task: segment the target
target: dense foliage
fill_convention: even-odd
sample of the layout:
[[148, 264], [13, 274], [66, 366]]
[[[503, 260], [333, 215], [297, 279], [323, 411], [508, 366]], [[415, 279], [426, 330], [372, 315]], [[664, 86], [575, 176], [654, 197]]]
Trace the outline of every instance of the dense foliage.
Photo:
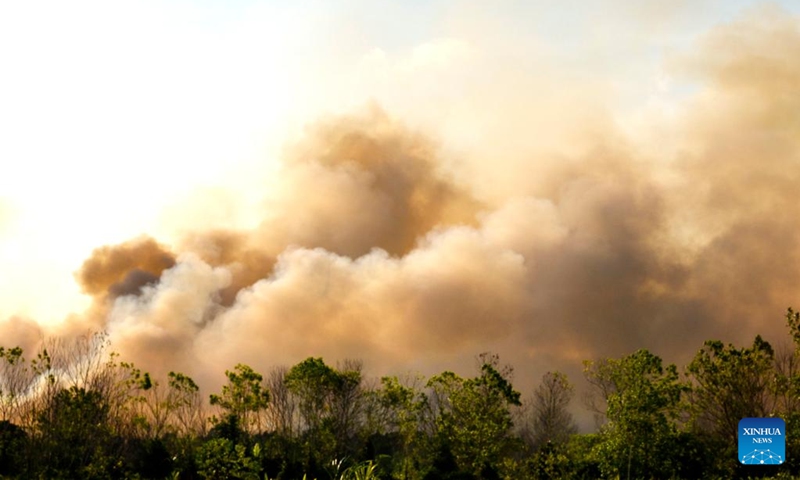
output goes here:
[[[682, 372], [645, 349], [623, 357], [585, 362], [585, 374], [594, 392], [588, 406], [596, 412], [600, 427], [594, 434], [578, 434], [569, 409], [574, 390], [564, 373], [548, 372], [527, 400], [512, 385], [513, 371], [495, 355], [481, 354], [474, 377], [465, 378], [448, 371], [427, 379], [386, 377], [371, 383], [363, 377], [361, 362], [349, 360], [335, 367], [311, 357], [291, 367], [276, 367], [265, 376], [240, 363], [225, 373], [228, 383], [205, 400], [193, 378], [171, 371], [163, 382], [108, 353], [109, 343], [103, 333], [73, 340], [51, 340], [30, 359], [19, 347], [0, 347], [0, 478], [283, 479], [439, 479], [742, 478], [771, 476], [788, 479], [800, 472], [800, 315], [790, 309], [785, 318], [796, 349], [779, 355], [759, 336], [751, 347], [741, 348], [708, 340]], [[743, 466], [736, 461], [736, 425], [741, 417], [778, 415], [787, 421], [787, 462], [781, 466]]]

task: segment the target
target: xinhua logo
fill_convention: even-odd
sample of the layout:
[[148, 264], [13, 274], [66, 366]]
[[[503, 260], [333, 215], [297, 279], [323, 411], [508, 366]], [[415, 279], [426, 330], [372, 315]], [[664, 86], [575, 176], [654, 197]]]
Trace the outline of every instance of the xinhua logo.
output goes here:
[[742, 464], [755, 465], [776, 465], [784, 463], [786, 459], [785, 450], [785, 423], [783, 419], [777, 418], [745, 418], [740, 420], [738, 428], [738, 450], [739, 460]]

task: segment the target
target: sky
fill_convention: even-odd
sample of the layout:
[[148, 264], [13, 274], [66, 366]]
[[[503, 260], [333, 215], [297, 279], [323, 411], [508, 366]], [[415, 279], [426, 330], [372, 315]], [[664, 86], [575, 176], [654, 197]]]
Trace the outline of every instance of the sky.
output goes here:
[[77, 0], [5, 2], [0, 5], [0, 341], [34, 345], [45, 335], [106, 329], [115, 348], [147, 369], [172, 364], [212, 384], [233, 364], [244, 361], [263, 369], [317, 355], [333, 361], [359, 356], [379, 374], [456, 369], [467, 375], [476, 354], [490, 349], [515, 366], [522, 385], [532, 385], [547, 370], [560, 369], [579, 377], [580, 361], [648, 348], [671, 361], [687, 361], [707, 338], [747, 344], [757, 332], [780, 342], [785, 308], [797, 304], [800, 261], [796, 184], [800, 173], [800, 3], [743, 1], [645, 2], [632, 1], [419, 1], [259, 2]]

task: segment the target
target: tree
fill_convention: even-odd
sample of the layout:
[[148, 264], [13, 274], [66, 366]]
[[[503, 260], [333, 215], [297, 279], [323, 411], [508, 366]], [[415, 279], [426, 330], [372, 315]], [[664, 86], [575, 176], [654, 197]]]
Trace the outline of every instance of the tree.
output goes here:
[[720, 341], [706, 341], [687, 368], [687, 374], [694, 385], [689, 397], [691, 411], [696, 431], [708, 434], [732, 450], [736, 446], [738, 422], [745, 417], [767, 417], [774, 409], [774, 351], [768, 342], [757, 336], [750, 348], [736, 348], [730, 344], [726, 346]]
[[92, 391], [96, 392], [102, 397], [109, 408], [109, 422], [113, 432], [116, 436], [130, 438], [140, 435], [143, 430], [151, 429], [153, 419], [146, 416], [142, 410], [146, 399], [145, 394], [153, 390], [153, 383], [148, 373], [136, 368], [133, 363], [123, 362], [117, 363], [118, 354], [112, 352], [107, 362], [99, 367], [99, 372], [93, 372], [94, 379]]
[[534, 393], [532, 405], [533, 414], [532, 429], [532, 443], [536, 449], [548, 443], [562, 443], [578, 430], [571, 413], [567, 409], [574, 393], [573, 388], [564, 374], [559, 372], [548, 372], [543, 376], [542, 381]]
[[605, 396], [607, 424], [601, 429], [599, 442], [594, 450], [600, 460], [600, 466], [605, 475], [632, 478], [671, 478], [679, 467], [670, 461], [669, 445], [675, 441], [678, 433], [674, 422], [678, 415], [681, 397], [687, 387], [679, 381], [677, 369], [674, 365], [662, 366], [662, 360], [646, 350], [640, 350], [620, 359], [609, 359], [599, 362], [585, 362], [585, 374], [593, 385], [601, 385]]
[[213, 438], [205, 442], [197, 451], [197, 469], [200, 477], [206, 479], [233, 479], [256, 480], [260, 478], [261, 470], [258, 460], [260, 456], [260, 445], [253, 446], [252, 456], [244, 444], [238, 444], [226, 438]]
[[433, 390], [433, 397], [438, 414], [436, 419], [437, 431], [441, 444], [452, 452], [454, 459], [461, 470], [480, 476], [486, 469], [495, 469], [499, 466], [501, 458], [511, 443], [511, 429], [513, 425], [510, 409], [512, 405], [520, 405], [520, 393], [515, 390], [507, 377], [512, 373], [508, 369], [505, 375], [497, 369], [497, 356], [489, 358], [484, 357], [480, 376], [466, 380], [451, 372], [445, 372], [430, 379], [427, 386]]
[[184, 436], [195, 435], [205, 435], [206, 421], [203, 411], [203, 403], [199, 393], [199, 388], [192, 378], [181, 373], [170, 371], [168, 375], [169, 392], [167, 400], [173, 421], [179, 433]]
[[779, 409], [786, 414], [800, 411], [800, 312], [795, 312], [792, 308], [788, 308], [785, 318], [791, 335], [794, 342], [794, 348], [790, 351], [785, 351], [776, 356], [775, 360], [778, 382], [777, 392], [779, 397]]
[[288, 368], [284, 366], [280, 366], [272, 369], [267, 377], [266, 384], [271, 396], [271, 405], [267, 412], [267, 421], [272, 430], [281, 435], [289, 437], [293, 434], [296, 428], [297, 405], [296, 400], [288, 388], [286, 382], [286, 377], [288, 373]]
[[408, 479], [410, 475], [419, 473], [417, 466], [421, 463], [423, 434], [421, 430], [422, 418], [428, 399], [418, 388], [417, 382], [421, 381], [420, 376], [403, 384], [397, 377], [381, 377], [381, 387], [372, 393], [377, 407], [371, 414], [377, 417], [372, 423], [374, 432], [393, 434], [399, 438], [399, 450], [396, 455], [395, 462], [395, 468], [404, 479]]
[[285, 376], [286, 387], [297, 398], [300, 415], [305, 431], [304, 441], [305, 455], [304, 466], [307, 472], [316, 472], [336, 459], [336, 439], [332, 430], [331, 417], [331, 405], [330, 398], [337, 382], [336, 372], [332, 368], [325, 364], [322, 358], [309, 357], [291, 368]]
[[6, 420], [0, 420], [0, 478], [17, 478], [23, 471], [25, 460], [25, 455], [28, 442], [28, 434], [19, 426]]
[[322, 358], [309, 357], [291, 368], [285, 377], [286, 386], [299, 400], [299, 408], [302, 420], [307, 430], [314, 431], [320, 430], [326, 418], [329, 418], [331, 409], [330, 398], [337, 382], [337, 374], [332, 368], [325, 364]]
[[269, 391], [262, 385], [263, 377], [247, 365], [237, 364], [232, 371], [224, 372], [228, 379], [228, 384], [223, 386], [221, 395], [213, 394], [209, 397], [211, 405], [220, 406], [226, 413], [226, 418], [218, 419], [216, 423], [232, 422], [246, 430], [254, 427], [259, 430], [261, 426], [261, 413], [268, 407], [270, 398]]
[[309, 465], [314, 462], [320, 465], [355, 452], [352, 443], [356, 438], [358, 423], [363, 406], [363, 394], [360, 362], [349, 361], [340, 369], [335, 369], [325, 364], [322, 358], [309, 357], [291, 368], [285, 376], [286, 387], [297, 398], [300, 415], [305, 431]]
[[110, 341], [106, 331], [97, 331], [74, 337], [52, 337], [45, 340], [44, 345], [44, 351], [48, 354], [53, 371], [58, 373], [58, 382], [66, 388], [74, 387], [101, 392], [114, 387], [108, 381], [109, 374], [113, 369], [113, 361], [115, 354], [109, 354]]
[[0, 347], [0, 421], [19, 421], [22, 406], [33, 385], [35, 379], [31, 370], [26, 366], [23, 350], [19, 347], [8, 348]]
[[800, 351], [800, 312], [795, 312], [790, 306], [787, 310], [786, 318], [790, 333], [794, 341], [797, 351]]
[[334, 372], [334, 381], [331, 399], [331, 408], [333, 427], [337, 445], [337, 454], [342, 455], [352, 454], [355, 450], [355, 441], [357, 437], [364, 405], [364, 397], [362, 388], [362, 373], [363, 365], [360, 361], [347, 359]]
[[112, 449], [112, 434], [109, 423], [109, 407], [99, 392], [73, 386], [59, 391], [48, 408], [38, 414], [37, 429], [39, 433], [36, 449], [39, 455], [37, 465], [42, 471], [43, 476], [49, 478], [91, 478], [104, 477], [110, 474], [116, 456]]
[[778, 397], [777, 413], [786, 421], [786, 430], [785, 434], [787, 453], [787, 465], [790, 472], [796, 476], [800, 471], [800, 312], [795, 312], [792, 308], [788, 308], [785, 317], [789, 332], [794, 342], [794, 349], [776, 357], [776, 365], [778, 385], [777, 389]]

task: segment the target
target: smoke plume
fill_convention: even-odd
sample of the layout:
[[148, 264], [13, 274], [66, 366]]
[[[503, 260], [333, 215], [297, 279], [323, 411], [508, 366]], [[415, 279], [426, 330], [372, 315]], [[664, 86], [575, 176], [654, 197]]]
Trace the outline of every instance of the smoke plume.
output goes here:
[[[359, 356], [374, 373], [434, 372], [469, 364], [477, 352], [496, 350], [531, 382], [547, 369], [559, 368], [577, 376], [582, 359], [622, 355], [645, 347], [673, 362], [686, 362], [707, 338], [748, 343], [757, 332], [778, 340], [783, 335], [782, 312], [797, 301], [800, 282], [800, 243], [798, 185], [800, 174], [800, 30], [797, 19], [779, 12], [762, 11], [708, 33], [691, 57], [676, 58], [670, 67], [700, 84], [699, 90], [686, 98], [678, 120], [663, 127], [670, 144], [661, 149], [606, 125], [582, 148], [563, 158], [530, 159], [548, 167], [530, 177], [530, 194], [504, 194], [504, 186], [459, 174], [431, 134], [420, 133], [374, 105], [349, 116], [324, 118], [285, 150], [275, 185], [264, 192], [261, 223], [252, 229], [197, 229], [169, 248], [148, 237], [97, 249], [75, 276], [95, 303], [88, 323], [108, 330], [115, 350], [147, 370], [182, 370], [213, 387], [224, 370], [241, 361], [263, 371], [277, 364], [293, 364], [312, 354], [331, 361]], [[2, 329], [29, 329], [18, 319], [5, 323]], [[502, 157], [486, 163], [505, 169]]]

